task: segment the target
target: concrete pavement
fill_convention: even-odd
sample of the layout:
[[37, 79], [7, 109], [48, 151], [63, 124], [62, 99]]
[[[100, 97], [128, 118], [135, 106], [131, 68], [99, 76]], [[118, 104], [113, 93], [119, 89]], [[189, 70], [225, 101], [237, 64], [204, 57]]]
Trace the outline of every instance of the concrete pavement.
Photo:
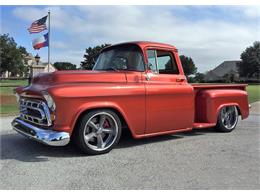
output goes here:
[[243, 121], [239, 121], [237, 128], [232, 133], [218, 133], [211, 129], [199, 130], [194, 130], [193, 132], [150, 138], [139, 140], [135, 140], [129, 136], [124, 136], [117, 147], [108, 154], [97, 156], [87, 156], [81, 153], [77, 148], [72, 145], [61, 147], [51, 147], [26, 139], [12, 130], [10, 124], [13, 117], [1, 118], [1, 166], [0, 189], [260, 189], [260, 135], [259, 130], [260, 122], [258, 103], [252, 104], [249, 118]]

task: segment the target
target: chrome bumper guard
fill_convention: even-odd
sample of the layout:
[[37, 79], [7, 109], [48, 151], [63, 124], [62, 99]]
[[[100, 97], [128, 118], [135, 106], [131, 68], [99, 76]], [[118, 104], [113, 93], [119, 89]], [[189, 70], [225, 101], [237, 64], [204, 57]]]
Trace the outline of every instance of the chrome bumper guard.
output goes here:
[[47, 145], [54, 146], [63, 146], [68, 144], [70, 140], [70, 136], [69, 133], [56, 131], [49, 129], [42, 129], [38, 127], [32, 125], [24, 121], [19, 119], [20, 118], [15, 118], [12, 122], [13, 129], [19, 133], [29, 138], [45, 144]]

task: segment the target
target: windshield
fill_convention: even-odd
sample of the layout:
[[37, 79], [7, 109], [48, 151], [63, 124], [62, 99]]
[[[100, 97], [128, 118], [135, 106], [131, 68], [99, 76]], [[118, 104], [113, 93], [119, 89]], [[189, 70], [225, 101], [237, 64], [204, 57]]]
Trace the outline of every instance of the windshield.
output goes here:
[[144, 71], [144, 64], [142, 55], [140, 49], [135, 45], [123, 45], [125, 46], [121, 46], [113, 47], [110, 49], [103, 51], [98, 58], [93, 68], [93, 70], [109, 70], [116, 71], [120, 70], [139, 71]]

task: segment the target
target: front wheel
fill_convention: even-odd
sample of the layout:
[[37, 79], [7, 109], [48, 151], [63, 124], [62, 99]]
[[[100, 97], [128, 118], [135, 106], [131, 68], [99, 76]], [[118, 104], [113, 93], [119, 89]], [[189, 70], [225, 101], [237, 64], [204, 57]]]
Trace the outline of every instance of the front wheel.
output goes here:
[[111, 110], [105, 109], [97, 110], [91, 111], [82, 117], [78, 125], [74, 135], [75, 141], [78, 147], [84, 152], [88, 154], [103, 154], [108, 152], [113, 149], [113, 148], [118, 142], [120, 138], [121, 134], [121, 122], [119, 118], [116, 113]]
[[220, 110], [216, 127], [216, 129], [222, 132], [231, 132], [236, 127], [238, 120], [239, 114], [238, 116], [238, 111], [236, 106], [227, 106], [225, 107], [224, 107]]

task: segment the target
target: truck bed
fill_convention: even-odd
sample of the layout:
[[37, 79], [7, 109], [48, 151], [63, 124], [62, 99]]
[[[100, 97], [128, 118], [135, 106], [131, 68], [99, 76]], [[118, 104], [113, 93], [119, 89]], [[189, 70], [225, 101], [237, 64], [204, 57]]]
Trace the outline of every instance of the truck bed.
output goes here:
[[245, 89], [247, 85], [248, 84], [210, 84], [206, 83], [208, 84], [191, 84], [194, 88], [195, 90], [204, 89], [238, 89], [245, 90]]
[[[243, 119], [249, 114], [244, 112], [244, 110], [247, 110], [248, 103], [247, 100], [247, 95], [245, 95], [246, 88], [247, 84], [191, 84], [194, 89], [195, 110], [194, 123], [193, 128], [205, 128], [212, 127], [216, 125], [216, 118], [220, 108], [220, 105], [228, 104], [232, 105], [238, 105], [241, 110], [239, 111]], [[242, 102], [247, 102], [247, 106], [246, 104]], [[217, 114], [214, 117], [213, 114]]]

